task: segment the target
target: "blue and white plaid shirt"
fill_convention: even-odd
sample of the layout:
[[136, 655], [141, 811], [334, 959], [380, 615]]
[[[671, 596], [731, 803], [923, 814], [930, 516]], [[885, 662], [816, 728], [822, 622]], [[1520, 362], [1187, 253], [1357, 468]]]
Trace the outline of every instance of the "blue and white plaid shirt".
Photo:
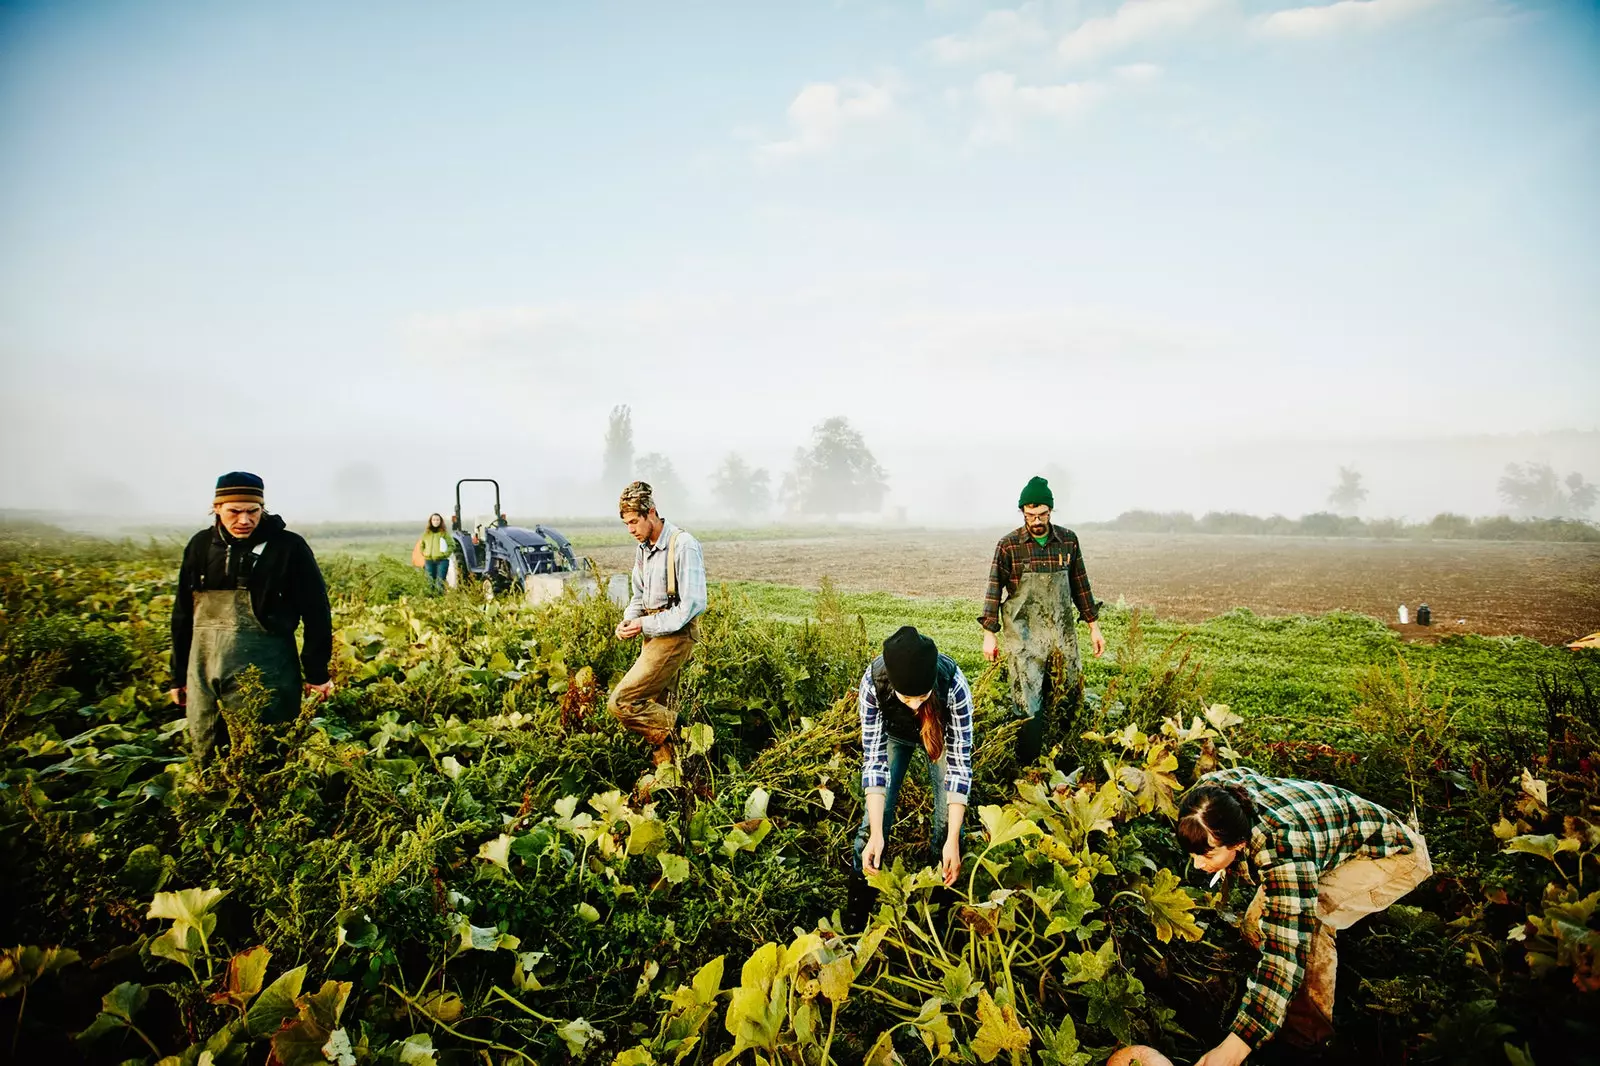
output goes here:
[[[972, 781], [973, 707], [969, 684], [958, 666], [943, 702], [949, 713], [945, 735], [944, 768], [944, 786], [948, 802], [967, 804]], [[869, 794], [886, 792], [889, 778], [888, 742], [869, 663], [858, 688], [858, 707], [862, 730], [863, 758], [862, 781], [864, 792]]]

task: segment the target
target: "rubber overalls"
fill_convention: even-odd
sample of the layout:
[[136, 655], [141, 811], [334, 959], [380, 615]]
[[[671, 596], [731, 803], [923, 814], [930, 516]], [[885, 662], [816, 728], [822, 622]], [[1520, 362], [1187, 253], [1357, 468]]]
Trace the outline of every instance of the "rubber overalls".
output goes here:
[[222, 727], [219, 710], [238, 695], [240, 676], [252, 666], [257, 668], [272, 700], [261, 712], [262, 722], [286, 722], [296, 717], [300, 708], [301, 671], [294, 637], [269, 631], [256, 617], [248, 588], [195, 592], [193, 634], [187, 674], [186, 717], [195, 759], [202, 764], [209, 760]]
[[1018, 748], [1019, 759], [1025, 766], [1036, 760], [1041, 750], [1045, 724], [1045, 703], [1049, 678], [1049, 662], [1052, 652], [1059, 649], [1065, 660], [1065, 683], [1072, 691], [1069, 699], [1076, 699], [1080, 687], [1081, 664], [1068, 571], [1065, 567], [1049, 572], [1027, 572], [1018, 576], [1016, 589], [1001, 606], [1002, 636], [1010, 676], [1015, 713], [1024, 720]]

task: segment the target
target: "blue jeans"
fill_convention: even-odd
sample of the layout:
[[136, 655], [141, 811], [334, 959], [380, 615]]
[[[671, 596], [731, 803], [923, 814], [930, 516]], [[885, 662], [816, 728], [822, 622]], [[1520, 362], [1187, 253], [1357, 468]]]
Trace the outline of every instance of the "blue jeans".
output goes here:
[[425, 561], [424, 568], [430, 583], [430, 590], [437, 591], [444, 589], [450, 560], [446, 557], [445, 559]]
[[[944, 786], [944, 767], [942, 759], [937, 761], [929, 759], [920, 741], [906, 742], [887, 735], [886, 739], [890, 778], [886, 787], [883, 820], [883, 832], [886, 842], [893, 824], [899, 792], [912, 758], [919, 755], [927, 766], [933, 807], [929, 844], [932, 864], [937, 868], [941, 862], [948, 824], [948, 802]], [[857, 873], [863, 872], [862, 855], [870, 835], [870, 814], [864, 809], [862, 819], [854, 844], [854, 868]]]

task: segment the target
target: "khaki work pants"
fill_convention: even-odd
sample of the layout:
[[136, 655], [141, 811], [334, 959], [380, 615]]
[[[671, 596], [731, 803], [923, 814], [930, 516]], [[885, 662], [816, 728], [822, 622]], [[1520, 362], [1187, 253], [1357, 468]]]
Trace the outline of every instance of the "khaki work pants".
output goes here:
[[[1415, 888], [1433, 872], [1425, 838], [1407, 827], [1414, 851], [1378, 859], [1358, 858], [1339, 865], [1319, 879], [1318, 925], [1309, 951], [1304, 981], [1288, 1008], [1283, 1030], [1292, 1043], [1316, 1044], [1331, 1036], [1337, 959], [1334, 934], [1368, 915], [1384, 910]], [[1265, 887], [1257, 891], [1241, 922], [1240, 931], [1253, 946], [1259, 948], [1263, 940], [1259, 925], [1265, 902]]]
[[700, 635], [697, 619], [677, 633], [645, 639], [638, 658], [612, 693], [607, 708], [628, 729], [639, 734], [656, 747], [667, 743], [675, 733], [676, 713], [665, 704], [664, 698], [690, 656]]

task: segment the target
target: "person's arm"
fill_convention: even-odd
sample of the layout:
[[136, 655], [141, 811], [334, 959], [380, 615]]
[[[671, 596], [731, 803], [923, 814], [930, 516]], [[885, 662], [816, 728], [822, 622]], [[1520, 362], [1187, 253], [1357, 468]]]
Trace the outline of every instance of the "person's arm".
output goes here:
[[947, 835], [942, 848], [942, 872], [946, 885], [953, 885], [961, 872], [961, 830], [972, 784], [972, 754], [974, 746], [974, 711], [970, 688], [963, 673], [958, 670], [948, 697], [950, 712], [950, 727], [946, 733], [944, 784], [947, 803]]
[[1009, 581], [1010, 573], [1009, 560], [1003, 539], [996, 546], [992, 561], [981, 615], [978, 620], [980, 626], [989, 633], [998, 633], [1001, 627], [999, 613], [1003, 595]]
[[657, 614], [641, 619], [642, 633], [648, 637], [674, 633], [681, 630], [706, 609], [708, 594], [702, 551], [698, 541], [688, 534], [681, 534], [675, 550], [675, 563], [679, 600], [678, 604]]
[[643, 564], [644, 554], [641, 549], [636, 548], [635, 560], [631, 572], [631, 580], [632, 594], [629, 602], [625, 608], [623, 618], [624, 622], [635, 620], [643, 616], [645, 608], [644, 601], [644, 579]]
[[[1265, 871], [1262, 880], [1266, 895], [1260, 925], [1263, 936], [1262, 956], [1247, 984], [1240, 1007], [1229, 1032], [1249, 1049], [1257, 1048], [1278, 1031], [1283, 1023], [1288, 1006], [1304, 981], [1307, 959], [1316, 928], [1319, 869], [1308, 859], [1276, 865]], [[1218, 1061], [1226, 1061], [1226, 1055], [1219, 1055]]]
[[1088, 577], [1080, 543], [1076, 535], [1072, 533], [1070, 550], [1072, 556], [1069, 566], [1069, 587], [1072, 598], [1082, 620], [1092, 625], [1097, 622], [1098, 612]]
[[332, 628], [331, 609], [325, 583], [311, 548], [302, 540], [296, 540], [289, 563], [287, 577], [290, 583], [290, 595], [304, 628], [304, 635], [301, 661], [304, 680], [307, 685], [322, 686], [329, 682], [332, 651]]
[[[180, 566], [177, 592], [174, 600], [171, 617], [171, 639], [172, 643], [171, 664], [172, 677], [171, 690], [178, 695], [187, 685], [187, 670], [193, 635], [193, 597], [194, 593], [191, 561], [193, 546], [192, 542], [186, 548]], [[180, 702], [182, 697], [175, 696]]]
[[889, 776], [887, 739], [883, 731], [881, 714], [876, 702], [876, 696], [870, 663], [858, 686], [858, 707], [862, 736], [862, 782], [869, 823], [869, 838], [862, 854], [862, 865], [867, 872], [875, 872], [880, 864], [884, 848], [883, 820]]

